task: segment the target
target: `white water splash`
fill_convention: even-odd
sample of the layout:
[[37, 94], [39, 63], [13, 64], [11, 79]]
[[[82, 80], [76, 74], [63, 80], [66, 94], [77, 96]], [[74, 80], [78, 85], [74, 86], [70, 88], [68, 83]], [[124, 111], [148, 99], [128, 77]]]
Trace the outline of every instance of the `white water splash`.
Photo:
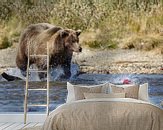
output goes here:
[[[52, 81], [60, 80], [60, 76], [64, 74], [64, 72], [62, 68], [60, 67], [58, 67], [54, 69], [50, 69], [49, 76], [49, 80]], [[5, 73], [11, 76], [13, 76], [21, 79], [25, 81], [26, 79], [27, 78], [23, 76], [19, 68], [8, 68], [6, 72]], [[79, 69], [78, 65], [74, 64], [72, 64], [71, 67], [71, 78], [69, 79], [74, 79], [75, 77], [75, 75], [77, 75], [79, 71]], [[30, 72], [29, 75], [29, 81], [41, 81], [38, 74], [40, 72], [35, 71], [37, 72]], [[37, 67], [35, 65], [31, 65], [30, 68], [31, 69], [37, 70]], [[47, 77], [43, 78], [45, 79], [41, 79], [44, 81], [46, 81]], [[0, 81], [3, 81], [3, 77], [1, 80], [0, 78]]]
[[6, 72], [5, 73], [12, 76], [20, 78], [20, 79], [25, 80], [26, 79], [21, 73], [20, 69], [16, 68], [8, 68]]

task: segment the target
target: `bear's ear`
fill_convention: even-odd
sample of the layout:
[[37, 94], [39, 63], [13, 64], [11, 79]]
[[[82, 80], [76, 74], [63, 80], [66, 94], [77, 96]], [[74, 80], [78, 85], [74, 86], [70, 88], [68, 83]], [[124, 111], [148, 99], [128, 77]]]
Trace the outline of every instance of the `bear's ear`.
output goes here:
[[77, 37], [78, 36], [81, 34], [81, 30], [77, 30], [76, 33]]
[[48, 28], [47, 33], [50, 35], [52, 35], [63, 28], [59, 27], [54, 27], [49, 29]]
[[69, 35], [69, 32], [65, 30], [61, 30], [60, 32], [60, 36], [63, 38]]

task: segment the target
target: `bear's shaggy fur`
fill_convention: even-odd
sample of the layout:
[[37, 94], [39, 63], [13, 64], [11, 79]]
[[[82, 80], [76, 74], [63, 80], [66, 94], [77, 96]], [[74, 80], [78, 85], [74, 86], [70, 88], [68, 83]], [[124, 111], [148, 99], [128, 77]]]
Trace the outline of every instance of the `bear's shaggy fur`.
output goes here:
[[[71, 61], [73, 52], [79, 52], [83, 51], [79, 44], [79, 40], [78, 36], [79, 36], [81, 31], [80, 30], [76, 31], [71, 29], [65, 29], [46, 23], [39, 23], [37, 24], [33, 24], [27, 27], [22, 33], [20, 37], [18, 50], [16, 59], [16, 63], [18, 67], [23, 72], [25, 72], [27, 68], [27, 64], [28, 58], [29, 58], [30, 64], [36, 64], [37, 68], [40, 70], [46, 70], [47, 66], [46, 57], [32, 57], [28, 57], [28, 46], [29, 44], [29, 49], [30, 55], [35, 55], [33, 54], [40, 55], [46, 55], [47, 53], [47, 43], [49, 47], [49, 64], [51, 67], [55, 67], [60, 66], [63, 68], [65, 74], [65, 78], [69, 78], [71, 75], [70, 66], [71, 68]], [[44, 78], [41, 75], [43, 74], [39, 74], [40, 78]]]

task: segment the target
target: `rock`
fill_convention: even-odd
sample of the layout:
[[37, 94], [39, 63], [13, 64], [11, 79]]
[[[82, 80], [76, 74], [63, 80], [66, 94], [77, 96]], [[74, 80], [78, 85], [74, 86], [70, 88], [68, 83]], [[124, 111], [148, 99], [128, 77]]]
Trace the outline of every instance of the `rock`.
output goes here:
[[8, 75], [8, 74], [4, 72], [0, 75], [2, 75], [2, 77], [8, 81], [21, 80], [20, 78], [10, 75]]
[[84, 60], [79, 61], [82, 63], [86, 62], [85, 58]]

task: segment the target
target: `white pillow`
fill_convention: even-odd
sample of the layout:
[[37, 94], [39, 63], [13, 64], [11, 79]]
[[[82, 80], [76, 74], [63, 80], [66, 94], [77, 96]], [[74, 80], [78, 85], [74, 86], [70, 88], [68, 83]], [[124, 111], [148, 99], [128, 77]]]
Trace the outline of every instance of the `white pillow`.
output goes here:
[[114, 86], [122, 88], [126, 88], [134, 86], [136, 86], [136, 84], [117, 84], [119, 85], [115, 84], [109, 83], [110, 86]]
[[102, 86], [101, 94], [102, 93], [108, 94], [112, 93], [112, 89], [110, 83], [109, 83], [106, 85]]
[[125, 93], [113, 93], [109, 94], [101, 93], [84, 93], [84, 95], [86, 99], [99, 98], [125, 98]]
[[106, 86], [105, 87], [109, 86], [109, 85], [108, 83], [97, 85], [86, 86], [82, 85], [74, 85], [68, 82], [67, 83], [67, 87], [68, 93], [66, 102], [69, 103], [67, 102], [77, 101], [75, 100], [80, 100], [84, 99], [84, 93], [101, 93], [102, 89], [102, 87]]
[[139, 86], [138, 99], [141, 100], [145, 101], [149, 101], [148, 87], [148, 83], [145, 83]]
[[[149, 101], [148, 87], [148, 83], [143, 83], [145, 84], [139, 85], [138, 96], [138, 98], [137, 99], [145, 101]], [[110, 83], [109, 82], [110, 86], [114, 86], [126, 89], [126, 88], [134, 86], [132, 85], [134, 84], [129, 84], [119, 85], [115, 85]], [[111, 88], [111, 92], [113, 92], [112, 87]]]
[[112, 93], [125, 93], [126, 94], [125, 97], [127, 98], [131, 98], [138, 99], [139, 86], [134, 84], [126, 85], [118, 85], [110, 84], [112, 91]]

